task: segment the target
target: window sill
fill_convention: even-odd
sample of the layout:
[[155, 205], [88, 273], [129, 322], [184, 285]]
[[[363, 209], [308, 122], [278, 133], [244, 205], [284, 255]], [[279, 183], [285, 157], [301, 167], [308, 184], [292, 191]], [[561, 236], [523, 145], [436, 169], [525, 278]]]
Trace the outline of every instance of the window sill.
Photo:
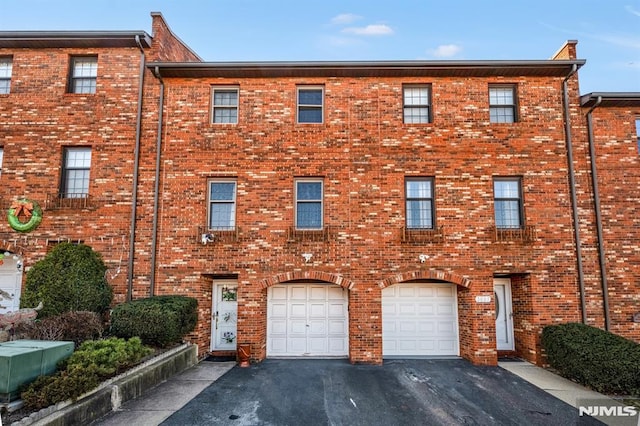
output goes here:
[[313, 241], [329, 241], [329, 228], [325, 227], [321, 229], [298, 229], [294, 227], [289, 227], [287, 234], [287, 241], [290, 242]]
[[537, 239], [536, 230], [534, 226], [529, 225], [519, 228], [499, 228], [494, 226], [490, 228], [493, 235], [494, 242], [503, 243], [515, 242], [526, 243], [531, 243]]
[[239, 237], [240, 231], [238, 227], [232, 228], [231, 229], [227, 228], [221, 229], [211, 228], [207, 226], [198, 226], [198, 232], [196, 237], [198, 242], [205, 245], [207, 244], [226, 243], [233, 243], [238, 241]]
[[401, 230], [401, 241], [409, 243], [414, 242], [440, 242], [444, 241], [444, 235], [443, 228], [441, 225], [440, 227], [430, 228], [413, 228], [403, 227]]
[[87, 194], [83, 196], [73, 197], [65, 197], [58, 194], [48, 194], [46, 199], [44, 208], [47, 210], [61, 210], [65, 209], [76, 210], [90, 209], [95, 208], [95, 199]]

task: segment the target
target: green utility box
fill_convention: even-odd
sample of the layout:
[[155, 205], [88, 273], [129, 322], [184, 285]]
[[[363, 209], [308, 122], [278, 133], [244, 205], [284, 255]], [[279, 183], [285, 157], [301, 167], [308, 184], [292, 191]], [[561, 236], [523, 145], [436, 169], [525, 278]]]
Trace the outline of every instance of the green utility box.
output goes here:
[[65, 341], [16, 340], [10, 342], [0, 343], [0, 402], [9, 402], [17, 397], [20, 386], [31, 382], [41, 375], [54, 374], [58, 362], [70, 356], [74, 350], [74, 343]]

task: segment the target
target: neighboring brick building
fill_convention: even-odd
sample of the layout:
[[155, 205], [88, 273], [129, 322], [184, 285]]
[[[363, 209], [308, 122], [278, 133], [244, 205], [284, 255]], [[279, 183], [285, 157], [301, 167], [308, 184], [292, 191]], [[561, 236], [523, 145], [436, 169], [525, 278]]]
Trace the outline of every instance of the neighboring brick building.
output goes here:
[[[628, 94], [622, 102], [609, 93], [593, 112], [594, 95], [580, 98], [576, 71], [585, 61], [577, 59], [574, 40], [569, 42], [549, 61], [422, 61], [204, 63], [170, 33], [157, 13], [152, 37], [147, 36], [147, 60], [142, 105], [137, 101], [141, 52], [134, 44], [119, 48], [132, 56], [109, 64], [129, 67], [131, 87], [120, 92], [99, 91], [78, 101], [92, 103], [78, 120], [76, 95], [64, 95], [68, 58], [57, 65], [59, 93], [40, 96], [50, 118], [34, 127], [12, 125], [23, 114], [25, 98], [15, 103], [16, 94], [0, 95], [0, 137], [5, 151], [3, 177], [15, 183], [2, 199], [26, 196], [46, 204], [44, 223], [32, 233], [16, 235], [7, 225], [4, 234], [8, 250], [19, 245], [26, 265], [42, 257], [50, 240], [84, 240], [102, 253], [109, 264], [119, 301], [156, 294], [185, 294], [199, 299], [200, 322], [190, 338], [198, 343], [202, 353], [235, 351], [237, 345], [249, 345], [254, 361], [270, 356], [348, 356], [352, 362], [381, 363], [384, 358], [414, 356], [462, 356], [477, 364], [495, 364], [499, 350], [542, 363], [539, 333], [546, 324], [579, 321], [605, 327], [597, 222], [603, 224], [610, 330], [639, 341], [640, 325], [630, 320], [640, 309], [640, 262], [634, 242], [640, 237], [632, 218], [638, 200], [637, 139], [632, 138], [640, 94]], [[48, 209], [47, 194], [57, 193], [63, 147], [92, 146], [89, 209]], [[587, 115], [593, 115], [603, 218], [595, 217]], [[42, 46], [28, 45], [20, 52], [0, 34], [0, 57], [18, 58], [39, 53]], [[106, 87], [103, 77], [123, 74], [99, 66], [97, 83]], [[50, 147], [52, 152], [25, 160], [30, 149]], [[10, 82], [28, 86], [31, 82], [14, 72]], [[95, 55], [97, 46], [88, 45], [76, 52]], [[53, 51], [65, 58], [77, 51]], [[73, 124], [66, 121], [70, 110], [75, 113]]]
[[132, 210], [133, 184], [140, 100], [142, 95], [142, 71], [153, 80], [153, 76], [143, 67], [148, 60], [200, 60], [197, 56], [169, 31], [160, 14], [153, 14], [153, 37], [143, 31], [40, 32], [36, 31], [0, 32], [0, 142], [2, 167], [0, 196], [4, 213], [22, 197], [34, 202], [44, 210], [42, 222], [34, 231], [27, 233], [15, 232], [4, 219], [0, 227], [0, 250], [7, 253], [0, 265], [0, 287], [15, 295], [9, 308], [17, 308], [23, 265], [27, 268], [45, 255], [50, 246], [60, 241], [85, 242], [102, 254], [108, 267], [108, 277], [116, 292], [116, 302], [126, 299]]

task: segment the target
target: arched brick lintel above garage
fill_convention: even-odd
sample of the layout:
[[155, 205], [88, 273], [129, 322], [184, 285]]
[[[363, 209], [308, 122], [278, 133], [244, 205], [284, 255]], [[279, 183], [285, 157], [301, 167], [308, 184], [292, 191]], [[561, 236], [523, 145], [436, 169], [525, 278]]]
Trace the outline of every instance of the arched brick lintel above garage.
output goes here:
[[267, 288], [282, 283], [299, 280], [308, 280], [321, 281], [335, 284], [343, 288], [350, 290], [354, 288], [355, 284], [354, 282], [343, 277], [342, 275], [329, 273], [320, 271], [293, 271], [275, 275], [262, 281], [262, 287]]
[[472, 284], [472, 281], [458, 274], [450, 272], [434, 269], [430, 269], [428, 270], [424, 270], [410, 271], [393, 275], [379, 282], [379, 288], [383, 289], [392, 285], [404, 282], [416, 280], [435, 280], [446, 281], [465, 288], [470, 288]]

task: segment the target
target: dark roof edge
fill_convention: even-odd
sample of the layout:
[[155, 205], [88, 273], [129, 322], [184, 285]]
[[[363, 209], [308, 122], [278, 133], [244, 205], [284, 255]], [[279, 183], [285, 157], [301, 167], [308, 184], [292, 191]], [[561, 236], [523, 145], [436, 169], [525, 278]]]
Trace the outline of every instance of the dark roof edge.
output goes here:
[[606, 106], [618, 106], [622, 107], [627, 106], [633, 106], [640, 107], [640, 92], [591, 92], [580, 97], [581, 105], [583, 107], [591, 107], [600, 101], [599, 105]]
[[0, 31], [0, 48], [10, 43], [14, 48], [23, 44], [26, 47], [31, 47], [34, 42], [55, 46], [57, 43], [67, 45], [77, 42], [84, 45], [89, 44], [93, 41], [102, 46], [111, 42], [115, 45], [122, 45], [123, 40], [131, 40], [131, 47], [137, 46], [134, 38], [139, 37], [144, 47], [150, 47], [152, 38], [147, 32], [143, 31]]
[[234, 69], [271, 68], [275, 69], [282, 68], [394, 68], [476, 68], [501, 67], [564, 67], [575, 65], [579, 67], [585, 64], [587, 60], [522, 60], [518, 61], [502, 60], [480, 60], [458, 61], [421, 61], [417, 60], [395, 61], [287, 61], [245, 62], [241, 61], [235, 62], [157, 62], [147, 64], [151, 67], [179, 69], [209, 68], [213, 69], [220, 68]]

